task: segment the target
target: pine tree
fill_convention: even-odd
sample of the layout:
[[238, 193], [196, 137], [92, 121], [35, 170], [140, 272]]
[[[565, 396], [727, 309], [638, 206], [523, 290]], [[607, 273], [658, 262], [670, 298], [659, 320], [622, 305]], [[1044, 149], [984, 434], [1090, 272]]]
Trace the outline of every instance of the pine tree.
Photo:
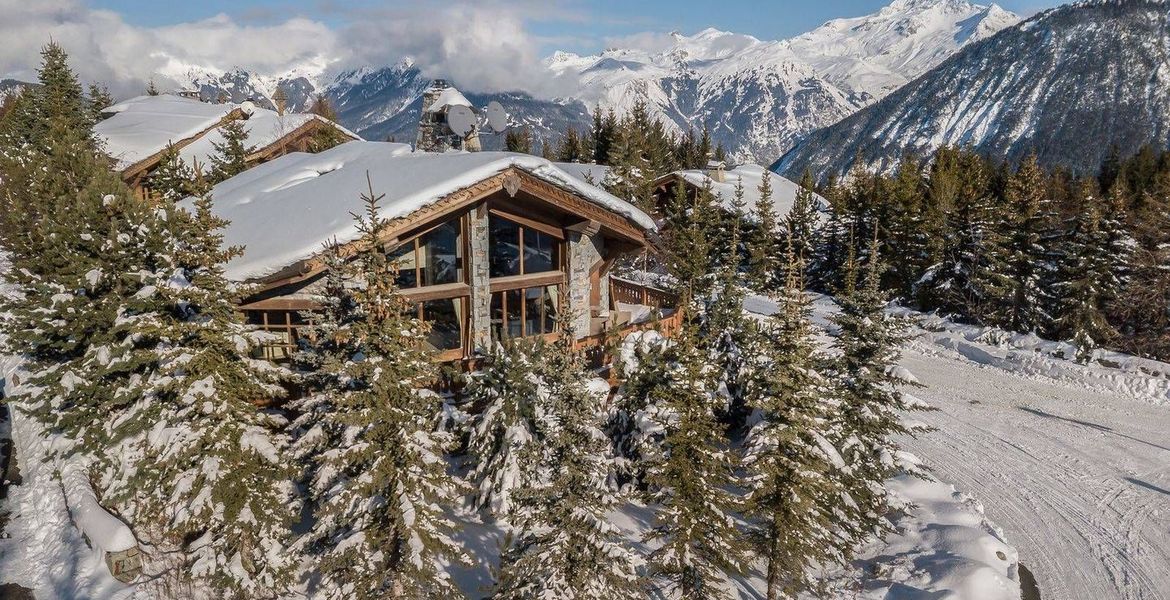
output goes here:
[[660, 402], [649, 405], [644, 419], [652, 420], [663, 432], [660, 452], [649, 461], [645, 479], [649, 489], [648, 500], [659, 507], [653, 526], [644, 540], [656, 545], [649, 558], [650, 574], [662, 592], [696, 600], [729, 597], [729, 576], [741, 572], [745, 551], [743, 540], [732, 515], [739, 503], [728, 487], [734, 480], [735, 459], [725, 445], [715, 413], [722, 401], [719, 397], [715, 370], [708, 363], [708, 356], [696, 343], [693, 332], [682, 331], [669, 348], [671, 364], [664, 387], [670, 394]]
[[1051, 304], [1050, 291], [1047, 286], [1053, 266], [1054, 229], [1051, 224], [1052, 212], [1045, 188], [1044, 175], [1039, 167], [1035, 156], [1031, 155], [1025, 159], [1014, 175], [1009, 179], [1006, 194], [1013, 212], [1010, 220], [1003, 225], [1009, 233], [1006, 245], [1008, 273], [1012, 281], [1008, 297], [1004, 298], [1002, 313], [999, 323], [1011, 330], [1023, 332], [1045, 332], [1050, 325], [1052, 316], [1046, 310]]
[[536, 485], [540, 446], [549, 432], [542, 430], [549, 409], [539, 396], [536, 357], [515, 340], [506, 340], [500, 343], [484, 368], [473, 374], [465, 392], [467, 403], [480, 411], [469, 419], [467, 450], [474, 463], [468, 477], [476, 490], [473, 500], [474, 507], [499, 517], [510, 516], [514, 508], [513, 494], [518, 490], [530, 489]]
[[[339, 442], [321, 456], [312, 487], [316, 505], [314, 525], [298, 544], [317, 561], [320, 577], [315, 594], [323, 598], [429, 598], [460, 594], [443, 564], [465, 558], [449, 536], [453, 528], [444, 508], [455, 503], [459, 489], [447, 474], [443, 451], [446, 435], [434, 431], [442, 399], [425, 387], [434, 375], [429, 357], [418, 349], [426, 326], [415, 318], [408, 302], [397, 292], [391, 267], [383, 252], [365, 251], [345, 266], [345, 277], [356, 285], [351, 298], [359, 317], [339, 331], [339, 343], [322, 360], [345, 385], [329, 394], [326, 408], [319, 415], [323, 430], [340, 432]], [[364, 248], [379, 248], [388, 223], [378, 215], [381, 197], [371, 190], [363, 196], [366, 213], [356, 218]]]
[[[784, 228], [788, 242], [797, 261], [804, 263], [812, 259], [814, 255], [814, 250], [818, 242], [819, 207], [814, 194], [814, 184], [811, 173], [807, 169], [802, 176], [794, 201], [793, 205], [788, 214], [784, 216]], [[770, 177], [765, 177], [764, 182], [767, 186], [770, 194]]]
[[537, 468], [544, 476], [534, 486], [514, 492], [518, 503], [515, 537], [503, 552], [494, 598], [503, 599], [545, 598], [619, 600], [637, 596], [642, 584], [637, 569], [642, 562], [639, 556], [623, 544], [621, 533], [608, 517], [618, 500], [606, 483], [611, 467], [607, 440], [600, 428], [600, 407], [608, 387], [593, 385], [580, 356], [573, 349], [572, 314], [565, 310], [558, 318], [559, 339], [551, 346], [537, 353], [540, 364], [540, 393], [549, 409], [547, 434], [542, 441]]
[[194, 189], [196, 176], [194, 169], [181, 158], [178, 149], [169, 143], [160, 156], [158, 167], [150, 174], [148, 182], [150, 190], [158, 197], [167, 202], [173, 203], [191, 195]]
[[1114, 301], [1121, 287], [1118, 265], [1123, 264], [1125, 254], [1118, 256], [1109, 253], [1118, 249], [1110, 247], [1109, 233], [1104, 230], [1101, 209], [1098, 205], [1096, 180], [1085, 180], [1081, 185], [1076, 209], [1067, 226], [1063, 239], [1055, 286], [1056, 293], [1054, 330], [1061, 338], [1069, 340], [1077, 347], [1079, 361], [1088, 362], [1095, 347], [1109, 342], [1118, 334], [1106, 317], [1107, 306]]
[[338, 120], [338, 116], [330, 100], [323, 93], [317, 93], [314, 98], [308, 112], [327, 121], [315, 129], [309, 141], [309, 151], [314, 152], [322, 152], [347, 141], [346, 136], [334, 125]]
[[748, 271], [749, 278], [755, 289], [763, 293], [771, 293], [779, 287], [780, 272], [783, 265], [781, 261], [780, 238], [781, 233], [777, 215], [772, 202], [771, 178], [766, 172], [758, 189], [759, 193], [754, 209], [758, 222], [747, 234]]
[[651, 186], [655, 168], [647, 158], [645, 130], [638, 125], [632, 115], [623, 120], [616, 130], [611, 148], [607, 157], [611, 168], [602, 184], [605, 189], [616, 196], [630, 202], [646, 212], [654, 213], [653, 198]]
[[844, 490], [839, 477], [842, 460], [825, 436], [828, 426], [827, 384], [818, 373], [809, 321], [809, 301], [802, 288], [800, 260], [789, 250], [780, 310], [758, 332], [760, 350], [749, 355], [744, 389], [756, 409], [755, 423], [748, 432], [744, 459], [745, 511], [751, 522], [748, 537], [756, 553], [766, 562], [766, 598], [795, 597], [797, 593], [812, 588], [808, 571], [814, 566], [842, 562], [848, 554], [850, 540], [840, 537], [835, 526]]
[[279, 431], [286, 421], [279, 414], [264, 408], [283, 395], [284, 370], [250, 356], [264, 336], [244, 325], [231, 284], [224, 275], [223, 265], [242, 251], [238, 248], [224, 248], [221, 230], [227, 223], [213, 214], [211, 196], [203, 189], [190, 214], [176, 207], [167, 208], [166, 233], [173, 248], [172, 271], [161, 272], [155, 290], [145, 286], [121, 314], [113, 333], [129, 351], [110, 363], [137, 368], [143, 376], [134, 393], [124, 394], [107, 432], [124, 449], [115, 456], [107, 493], [150, 544], [148, 571], [157, 576], [147, 586], [167, 595], [277, 597], [287, 591], [295, 563], [289, 551], [294, 492], [289, 468], [282, 455], [288, 439]]
[[91, 120], [95, 123], [102, 120], [102, 111], [114, 104], [114, 100], [108, 89], [104, 86], [100, 86], [97, 84], [91, 84], [88, 89], [88, 95], [89, 105], [91, 112]]
[[505, 135], [505, 146], [507, 151], [528, 154], [532, 153], [532, 139], [530, 131], [526, 125], [525, 127], [510, 128]]
[[843, 510], [846, 517], [840, 525], [855, 542], [885, 530], [888, 507], [884, 481], [899, 471], [895, 459], [899, 447], [892, 436], [915, 432], [902, 423], [902, 412], [923, 409], [922, 404], [897, 389], [908, 382], [897, 374], [898, 347], [903, 340], [901, 321], [884, 311], [885, 303], [880, 287], [881, 266], [876, 236], [871, 245], [862, 286], [856, 285], [857, 269], [854, 259], [846, 263], [844, 291], [836, 297], [841, 312], [832, 319], [840, 331], [833, 345], [839, 354], [830, 367], [839, 400], [832, 427], [836, 439], [831, 440], [842, 455], [846, 468], [845, 484], [848, 495], [853, 501]]
[[147, 86], [145, 90], [146, 95], [151, 96], [157, 96], [161, 93], [156, 86], [155, 82], [152, 77], [148, 82]]
[[211, 158], [211, 167], [208, 179], [213, 183], [218, 183], [245, 171], [248, 167], [247, 156], [253, 152], [254, 148], [246, 145], [248, 134], [244, 121], [239, 119], [231, 119], [219, 129], [224, 142], [212, 142], [216, 153]]

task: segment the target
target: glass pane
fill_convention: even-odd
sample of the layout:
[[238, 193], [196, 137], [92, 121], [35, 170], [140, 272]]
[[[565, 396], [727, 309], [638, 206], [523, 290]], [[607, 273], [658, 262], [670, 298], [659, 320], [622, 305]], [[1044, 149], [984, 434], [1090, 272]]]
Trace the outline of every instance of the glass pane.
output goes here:
[[454, 283], [462, 281], [462, 264], [459, 220], [447, 222], [423, 236], [419, 240], [419, 252], [422, 280], [420, 286]]
[[489, 276], [494, 277], [516, 275], [520, 274], [519, 235], [519, 225], [491, 214], [489, 218], [489, 263], [490, 267]]
[[559, 291], [558, 286], [557, 285], [543, 287], [544, 295], [543, 299], [545, 308], [544, 323], [544, 331], [547, 333], [556, 331], [556, 325], [557, 307], [559, 300]]
[[490, 320], [491, 332], [493, 340], [502, 340], [504, 337], [503, 321], [504, 317], [503, 307], [502, 303], [503, 299], [503, 292], [496, 292], [491, 295], [490, 314]]
[[511, 337], [520, 337], [523, 335], [522, 330], [522, 290], [517, 289], [504, 292], [506, 299], [507, 327], [507, 335]]
[[392, 265], [398, 268], [398, 272], [396, 282], [399, 288], [410, 288], [417, 287], [416, 264], [415, 244], [413, 240], [400, 246], [391, 252], [388, 257]]
[[541, 313], [543, 292], [544, 288], [528, 288], [524, 290], [525, 316], [525, 335], [538, 335], [542, 333], [542, 322]]
[[524, 249], [524, 273], [536, 273], [555, 270], [557, 266], [557, 246], [555, 238], [536, 230], [529, 228], [525, 228], [523, 241]]
[[460, 348], [462, 339], [461, 299], [441, 299], [422, 303], [423, 313], [423, 319], [430, 324], [431, 328], [427, 336], [427, 343], [433, 350], [448, 350]]

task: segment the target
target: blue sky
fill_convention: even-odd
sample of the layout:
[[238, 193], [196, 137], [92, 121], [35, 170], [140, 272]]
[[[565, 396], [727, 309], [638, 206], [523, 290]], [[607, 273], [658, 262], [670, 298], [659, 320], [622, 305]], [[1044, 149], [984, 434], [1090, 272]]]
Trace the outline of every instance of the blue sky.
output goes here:
[[[889, 0], [769, 0], [714, 0], [692, 1], [653, 0], [556, 0], [550, 1], [523, 0], [499, 5], [513, 12], [518, 4], [528, 4], [526, 26], [539, 40], [543, 50], [566, 49], [581, 52], [592, 52], [604, 47], [606, 39], [644, 31], [679, 31], [690, 33], [709, 27], [749, 34], [761, 39], [779, 39], [807, 31], [830, 19], [872, 13], [887, 4]], [[439, 7], [459, 2], [343, 0], [203, 0], [199, 2], [144, 0], [89, 0], [90, 7], [115, 11], [130, 24], [152, 27], [204, 19], [223, 13], [242, 23], [267, 24], [301, 16], [335, 26], [343, 26], [362, 17], [365, 11], [415, 10], [429, 6]], [[1061, 3], [1053, 0], [999, 0], [1002, 7], [1026, 16]]]

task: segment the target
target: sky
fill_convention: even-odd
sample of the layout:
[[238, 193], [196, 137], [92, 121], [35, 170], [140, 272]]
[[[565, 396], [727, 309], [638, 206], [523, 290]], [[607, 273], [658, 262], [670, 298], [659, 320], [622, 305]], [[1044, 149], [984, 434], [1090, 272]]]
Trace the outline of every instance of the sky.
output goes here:
[[[531, 12], [530, 30], [540, 38], [541, 48], [546, 54], [558, 49], [589, 54], [603, 49], [609, 40], [647, 31], [693, 33], [708, 27], [752, 35], [763, 40], [783, 39], [810, 30], [831, 19], [864, 15], [877, 11], [891, 0], [591, 0], [550, 0]], [[436, 6], [449, 5], [453, 2], [416, 1], [326, 0], [203, 0], [199, 2], [159, 2], [155, 0], [92, 0], [92, 6], [116, 11], [132, 24], [156, 26], [207, 18], [222, 12], [241, 22], [272, 23], [298, 14], [339, 28], [366, 9], [425, 5]], [[1001, 7], [1026, 16], [1061, 3], [1054, 0], [997, 0]], [[971, 0], [978, 3], [990, 0]]]
[[[51, 39], [63, 45], [83, 82], [101, 82], [119, 97], [141, 92], [146, 81], [155, 80], [164, 89], [181, 86], [191, 72], [222, 73], [238, 66], [258, 75], [280, 76], [293, 72], [322, 80], [352, 67], [393, 65], [407, 56], [428, 76], [446, 77], [479, 91], [524, 90], [539, 96], [554, 97], [568, 92], [566, 81], [550, 74], [540, 61], [556, 49], [589, 54], [611, 46], [642, 48], [652, 40], [660, 45], [670, 31], [692, 34], [709, 26], [773, 41], [808, 31], [833, 18], [859, 16], [878, 11], [888, 0], [705, 0], [699, 3], [671, 0], [289, 0], [0, 0], [0, 78], [34, 79], [40, 48]], [[1058, 3], [1054, 0], [1002, 0], [1003, 7], [1026, 16]]]

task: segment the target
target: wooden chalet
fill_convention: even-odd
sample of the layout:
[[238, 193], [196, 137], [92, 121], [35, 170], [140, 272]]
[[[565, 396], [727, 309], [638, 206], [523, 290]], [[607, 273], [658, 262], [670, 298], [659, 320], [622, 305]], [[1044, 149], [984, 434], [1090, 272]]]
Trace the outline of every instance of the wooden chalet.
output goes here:
[[[771, 204], [774, 212], [780, 219], [788, 214], [794, 204], [799, 185], [759, 165], [753, 164], [743, 164], [728, 168], [722, 161], [711, 161], [705, 169], [681, 170], [661, 176], [653, 184], [655, 203], [660, 211], [669, 205], [678, 185], [683, 185], [690, 199], [703, 188], [710, 189], [719, 205], [726, 210], [731, 211], [737, 185], [742, 181], [746, 214], [749, 221], [753, 221], [757, 203], [761, 195], [759, 189], [766, 176], [772, 188]], [[815, 196], [822, 207], [828, 206], [820, 196]]]
[[[347, 255], [371, 251], [386, 252], [397, 267], [399, 287], [431, 328], [426, 344], [441, 360], [469, 361], [490, 348], [494, 338], [554, 336], [556, 315], [568, 309], [576, 318], [574, 335], [581, 344], [599, 346], [607, 331], [636, 328], [673, 313], [671, 294], [611, 276], [611, 268], [619, 257], [644, 251], [656, 229], [654, 221], [635, 207], [571, 175], [540, 157], [502, 152], [419, 153], [407, 145], [382, 142], [350, 142], [318, 154], [290, 153], [222, 183], [213, 190], [217, 213], [232, 223], [225, 231], [225, 244], [245, 246], [244, 254], [227, 265], [228, 277], [255, 286], [240, 307], [252, 324], [277, 335], [277, 341], [263, 350], [267, 359], [286, 360], [297, 346], [306, 317], [321, 300], [325, 265], [321, 255], [325, 244], [336, 239]], [[376, 194], [384, 194], [382, 214], [392, 225], [377, 248], [361, 247], [351, 214], [362, 210], [359, 195], [367, 190], [367, 175]]]
[[215, 144], [224, 141], [220, 129], [231, 120], [245, 120], [248, 134], [247, 145], [254, 148], [247, 158], [249, 166], [258, 165], [290, 152], [312, 151], [312, 141], [322, 128], [336, 129], [346, 141], [361, 139], [339, 125], [316, 115], [278, 112], [258, 107], [249, 102], [238, 104], [211, 104], [187, 97], [172, 95], [158, 95], [133, 98], [107, 108], [94, 129], [107, 154], [113, 157], [124, 181], [137, 193], [145, 197], [150, 194], [150, 176], [156, 170], [169, 143], [178, 149], [182, 160], [193, 166], [206, 166], [215, 151]]

